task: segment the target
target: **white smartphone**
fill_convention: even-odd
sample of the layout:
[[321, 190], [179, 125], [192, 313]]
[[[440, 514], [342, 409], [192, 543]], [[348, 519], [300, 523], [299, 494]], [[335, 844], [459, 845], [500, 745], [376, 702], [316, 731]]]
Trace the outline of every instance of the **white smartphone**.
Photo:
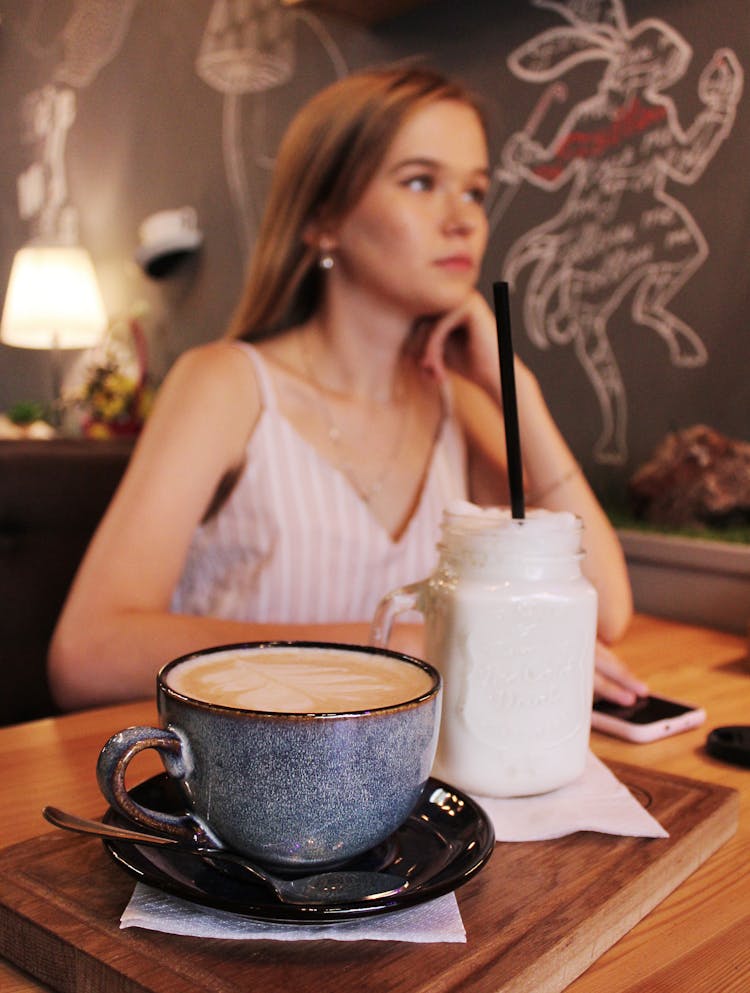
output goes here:
[[644, 743], [653, 741], [694, 728], [702, 724], [706, 716], [702, 708], [665, 698], [651, 695], [638, 699], [634, 705], [624, 706], [605, 700], [599, 700], [594, 703], [592, 714], [592, 728], [632, 742]]

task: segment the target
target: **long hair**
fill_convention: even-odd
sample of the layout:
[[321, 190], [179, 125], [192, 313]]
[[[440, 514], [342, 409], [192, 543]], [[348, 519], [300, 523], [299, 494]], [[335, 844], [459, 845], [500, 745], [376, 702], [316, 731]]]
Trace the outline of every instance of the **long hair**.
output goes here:
[[320, 303], [321, 281], [316, 248], [305, 235], [313, 225], [321, 229], [344, 218], [358, 202], [382, 162], [398, 130], [409, 116], [426, 105], [445, 100], [461, 102], [473, 108], [487, 133], [479, 100], [461, 83], [424, 67], [374, 69], [353, 74], [321, 90], [296, 114], [281, 143], [267, 203], [243, 291], [227, 333], [229, 337], [250, 340], [271, 337], [310, 318]]

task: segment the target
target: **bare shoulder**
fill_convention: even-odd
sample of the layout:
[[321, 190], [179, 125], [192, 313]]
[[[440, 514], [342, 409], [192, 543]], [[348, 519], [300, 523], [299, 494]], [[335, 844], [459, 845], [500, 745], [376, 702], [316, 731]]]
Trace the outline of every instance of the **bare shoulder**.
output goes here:
[[189, 456], [194, 463], [202, 459], [211, 465], [214, 471], [222, 471], [242, 459], [246, 445], [260, 414], [260, 396], [251, 360], [239, 347], [228, 342], [217, 342], [190, 348], [177, 358], [159, 389], [153, 411], [149, 418], [139, 447], [144, 455], [151, 452], [162, 461], [168, 452], [173, 452], [175, 459]]
[[233, 420], [243, 421], [249, 429], [257, 418], [260, 407], [260, 396], [257, 382], [251, 361], [239, 345], [226, 341], [220, 341], [194, 347], [181, 354], [172, 367], [162, 387], [168, 399], [174, 399], [190, 408], [203, 407], [207, 416], [222, 418], [228, 416]]
[[243, 353], [243, 347], [236, 343], [222, 340], [194, 347], [182, 353], [175, 362], [167, 379], [177, 383], [180, 388], [187, 387], [209, 393], [213, 391], [219, 393], [229, 390], [232, 395], [240, 394], [246, 402], [258, 397], [257, 383], [251, 361], [248, 355]]

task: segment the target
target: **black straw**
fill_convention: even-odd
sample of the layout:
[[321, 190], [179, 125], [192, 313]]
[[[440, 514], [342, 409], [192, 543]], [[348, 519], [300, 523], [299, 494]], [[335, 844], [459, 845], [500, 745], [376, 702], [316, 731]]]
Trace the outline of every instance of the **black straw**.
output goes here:
[[525, 515], [521, 451], [514, 369], [514, 358], [511, 331], [509, 290], [507, 282], [493, 282], [493, 289], [499, 351], [502, 398], [512, 517], [516, 519], [524, 519]]

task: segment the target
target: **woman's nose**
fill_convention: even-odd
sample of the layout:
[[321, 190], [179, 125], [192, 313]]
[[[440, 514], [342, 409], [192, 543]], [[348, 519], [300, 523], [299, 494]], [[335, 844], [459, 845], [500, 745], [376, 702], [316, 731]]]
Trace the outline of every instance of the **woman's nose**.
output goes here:
[[473, 201], [468, 201], [463, 194], [448, 194], [445, 201], [443, 220], [443, 228], [447, 233], [462, 234], [470, 234], [476, 226], [476, 220], [473, 215], [476, 206]]

